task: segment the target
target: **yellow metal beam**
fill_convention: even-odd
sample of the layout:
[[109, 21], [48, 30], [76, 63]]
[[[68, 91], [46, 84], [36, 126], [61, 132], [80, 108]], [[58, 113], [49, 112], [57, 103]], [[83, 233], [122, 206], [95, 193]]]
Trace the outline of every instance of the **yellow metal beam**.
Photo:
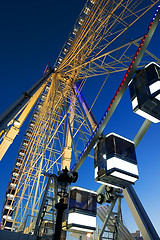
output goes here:
[[[66, 138], [65, 146], [63, 150], [62, 165], [62, 169], [65, 169], [66, 166], [68, 170], [70, 170], [70, 166], [72, 153], [72, 138], [71, 134], [73, 133], [74, 120], [75, 110], [75, 105], [76, 99], [74, 95], [73, 94], [71, 101], [70, 112], [69, 121], [67, 129]], [[69, 129], [69, 125], [70, 123], [70, 127]]]
[[[50, 78], [35, 92], [35, 93], [30, 99], [27, 104], [26, 106], [18, 118], [13, 120], [13, 125], [6, 134], [3, 139], [0, 145], [0, 160], [1, 160], [8, 149], [10, 145], [11, 145], [15, 138], [18, 134], [20, 130], [20, 128], [29, 114], [39, 97], [42, 93], [48, 82]], [[52, 78], [52, 75], [51, 76]]]

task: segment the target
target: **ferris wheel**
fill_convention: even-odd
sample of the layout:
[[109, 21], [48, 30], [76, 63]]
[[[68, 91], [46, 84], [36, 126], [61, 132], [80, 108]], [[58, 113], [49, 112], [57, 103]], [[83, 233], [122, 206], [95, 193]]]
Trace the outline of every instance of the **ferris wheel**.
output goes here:
[[[100, 145], [99, 140], [105, 138], [105, 128], [129, 85], [134, 112], [140, 112], [146, 119], [132, 142], [137, 146], [153, 120], [159, 121], [159, 112], [150, 118], [149, 96], [146, 100], [148, 104], [141, 108], [137, 105], [142, 99], [136, 95], [139, 83], [137, 79], [143, 79], [149, 68], [156, 74], [159, 70], [160, 59], [150, 52], [147, 47], [158, 24], [160, 14], [158, 1], [150, 0], [146, 1], [140, 0], [133, 1], [121, 0], [116, 1], [98, 0], [88, 0], [77, 19], [54, 65], [50, 67], [47, 64], [43, 77], [30, 89], [21, 96], [2, 116], [0, 120], [1, 126], [1, 136], [0, 154], [1, 159], [14, 140], [27, 116], [34, 109], [16, 158], [6, 192], [2, 214], [2, 229], [18, 232], [24, 232], [25, 234], [34, 233], [47, 185], [49, 183], [47, 190], [49, 204], [54, 208], [55, 194], [54, 178], [62, 170], [66, 168], [71, 174], [78, 172], [87, 157], [93, 159], [92, 149]], [[124, 188], [123, 194], [128, 204], [132, 204], [137, 196], [130, 184], [136, 181], [138, 177], [137, 169], [130, 176], [130, 180], [124, 180], [122, 176], [117, 178], [122, 180], [120, 185], [119, 180], [108, 180], [108, 175], [105, 180], [99, 177], [98, 182], [109, 184], [113, 187]], [[151, 239], [158, 236], [153, 226], [147, 227], [151, 224], [142, 206], [139, 213], [136, 209], [139, 200], [135, 200], [133, 215], [144, 213], [144, 218], [139, 220], [143, 234]], [[93, 113], [99, 98], [102, 105], [101, 93], [107, 90], [108, 105], [99, 121]], [[143, 32], [137, 27], [148, 12], [152, 13], [152, 18], [148, 20], [148, 28]], [[156, 77], [150, 81], [150, 94], [159, 102], [158, 91], [153, 89], [157, 84]], [[41, 224], [43, 228], [47, 225], [49, 227], [53, 225], [53, 213], [45, 224]], [[101, 195], [105, 190], [104, 184], [96, 191]], [[95, 92], [90, 99], [90, 91]], [[138, 75], [134, 75], [138, 67]], [[148, 220], [148, 226], [143, 229]], [[131, 177], [136, 179], [131, 182]], [[98, 84], [96, 78], [100, 79]], [[89, 98], [89, 105], [86, 98]], [[118, 136], [113, 134], [115, 139]], [[109, 87], [112, 87], [110, 92]]]

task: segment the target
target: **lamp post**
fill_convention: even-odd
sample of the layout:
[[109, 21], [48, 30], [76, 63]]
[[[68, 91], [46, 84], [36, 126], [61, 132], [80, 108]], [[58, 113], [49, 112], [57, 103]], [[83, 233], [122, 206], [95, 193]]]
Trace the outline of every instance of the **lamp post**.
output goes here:
[[64, 210], [67, 209], [68, 204], [65, 203], [65, 198], [67, 198], [69, 194], [69, 187], [73, 181], [74, 184], [76, 182], [78, 177], [78, 173], [76, 172], [73, 173], [69, 172], [67, 168], [65, 168], [60, 172], [58, 178], [57, 176], [57, 181], [58, 187], [57, 194], [60, 198], [59, 202], [55, 205], [56, 210], [57, 208], [57, 213], [56, 222], [55, 231], [54, 240], [60, 240], [61, 236], [62, 225], [62, 221]]

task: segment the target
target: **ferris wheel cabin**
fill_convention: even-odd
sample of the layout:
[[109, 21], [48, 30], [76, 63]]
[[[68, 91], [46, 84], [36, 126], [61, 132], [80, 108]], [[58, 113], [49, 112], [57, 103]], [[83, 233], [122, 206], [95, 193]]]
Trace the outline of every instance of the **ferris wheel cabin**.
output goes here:
[[96, 192], [88, 190], [83, 188], [77, 187], [73, 187], [71, 188], [70, 189], [69, 208], [68, 219], [66, 225], [66, 230], [74, 232], [87, 232], [85, 233], [91, 232], [91, 233], [95, 231], [96, 229], [96, 217], [97, 201], [96, 203], [97, 194]]
[[143, 68], [137, 71], [132, 81], [129, 85], [130, 96], [131, 98], [132, 103], [133, 111], [139, 115], [155, 123], [159, 122], [160, 120], [160, 67], [157, 63], [151, 62]]
[[138, 174], [137, 161], [135, 152], [134, 143], [133, 142], [114, 133], [110, 133], [104, 137], [100, 138], [96, 145], [94, 149], [94, 157], [95, 177], [95, 181], [104, 184], [114, 187], [123, 188], [127, 187], [129, 185], [134, 184], [137, 179], [139, 178]]

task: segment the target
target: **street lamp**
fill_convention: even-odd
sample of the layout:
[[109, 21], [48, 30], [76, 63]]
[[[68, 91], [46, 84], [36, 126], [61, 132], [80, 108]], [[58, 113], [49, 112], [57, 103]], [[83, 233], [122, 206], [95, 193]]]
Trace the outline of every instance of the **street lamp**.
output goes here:
[[76, 182], [78, 177], [78, 173], [76, 172], [73, 173], [69, 172], [67, 168], [66, 168], [59, 172], [59, 176], [57, 178], [57, 183], [58, 187], [57, 194], [60, 198], [59, 202], [56, 205], [55, 203], [55, 207], [57, 210], [57, 216], [56, 221], [55, 232], [54, 239], [56, 240], [60, 240], [61, 236], [62, 224], [63, 213], [65, 209], [67, 209], [68, 204], [64, 203], [65, 201], [66, 203], [65, 198], [67, 198], [69, 194], [69, 187], [71, 183], [75, 183]]
[[63, 198], [68, 197], [69, 193], [69, 188], [71, 184], [71, 183], [75, 183], [76, 182], [78, 177], [78, 173], [76, 172], [73, 173], [69, 172], [67, 168], [64, 169], [60, 172], [58, 178], [57, 176], [58, 190], [57, 195], [61, 197], [59, 198]]

